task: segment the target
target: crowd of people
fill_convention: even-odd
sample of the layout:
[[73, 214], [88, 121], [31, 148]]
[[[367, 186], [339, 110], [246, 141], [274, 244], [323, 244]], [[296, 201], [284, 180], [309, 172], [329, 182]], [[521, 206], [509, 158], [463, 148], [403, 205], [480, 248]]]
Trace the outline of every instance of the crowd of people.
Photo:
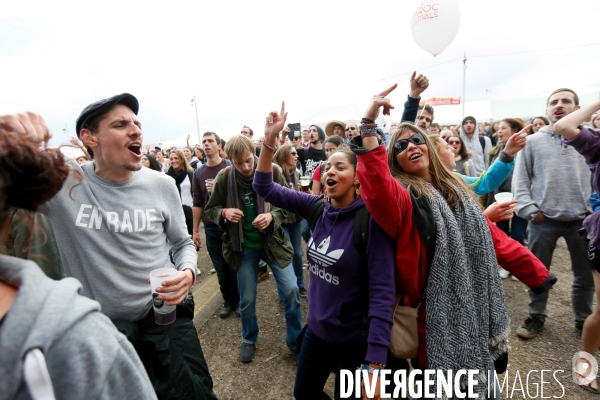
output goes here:
[[[324, 386], [331, 372], [336, 375], [335, 398], [340, 398], [340, 371], [362, 369], [372, 378], [382, 369], [480, 370], [475, 390], [482, 398], [499, 399], [499, 392], [488, 371], [504, 372], [508, 363], [510, 327], [502, 279], [511, 275], [529, 288], [529, 315], [515, 334], [524, 340], [535, 338], [548, 322], [548, 292], [558, 279], [549, 271], [558, 238], [565, 238], [571, 256], [573, 327], [582, 333], [582, 350], [594, 356], [600, 345], [600, 303], [599, 216], [600, 100], [581, 108], [576, 92], [562, 87], [548, 96], [546, 116], [523, 120], [511, 117], [492, 123], [480, 123], [469, 115], [458, 125], [441, 126], [434, 121], [435, 109], [419, 100], [430, 84], [426, 76], [414, 74], [399, 122], [392, 122], [387, 132], [375, 122], [395, 108], [388, 97], [395, 85], [374, 96], [359, 122], [333, 120], [323, 128], [315, 124], [300, 132], [287, 126], [285, 105], [267, 115], [263, 136], [254, 140], [254, 131], [246, 125], [226, 142], [215, 132], [205, 132], [199, 145], [168, 149], [144, 147], [136, 97], [125, 93], [90, 104], [78, 116], [76, 144], [85, 155], [69, 162], [58, 150], [44, 146], [51, 135], [42, 117], [34, 113], [0, 116], [0, 241], [4, 255], [0, 255], [0, 352], [3, 356], [1, 391], [9, 398], [37, 398], [41, 390], [60, 398], [117, 398], [216, 399], [209, 369], [193, 323], [194, 299], [190, 290], [197, 276], [197, 252], [203, 245], [199, 229], [203, 229], [208, 253], [217, 276], [223, 301], [219, 317], [239, 316], [241, 321], [239, 360], [247, 364], [255, 359], [260, 327], [256, 311], [257, 284], [271, 268], [287, 327], [282, 340], [298, 358], [294, 394], [297, 399], [328, 399]], [[176, 321], [168, 325], [156, 325], [147, 273], [160, 267], [175, 267], [179, 272], [156, 289], [157, 300], [176, 307]], [[394, 314], [399, 306], [415, 310], [417, 343], [405, 353], [394, 350]], [[583, 356], [574, 368], [582, 388], [599, 395], [598, 382]], [[306, 242], [309, 279], [304, 281], [302, 239]], [[300, 299], [307, 296], [308, 310], [304, 326]], [[512, 193], [514, 200], [501, 202], [495, 200], [498, 193]], [[377, 386], [373, 398], [381, 397]]]

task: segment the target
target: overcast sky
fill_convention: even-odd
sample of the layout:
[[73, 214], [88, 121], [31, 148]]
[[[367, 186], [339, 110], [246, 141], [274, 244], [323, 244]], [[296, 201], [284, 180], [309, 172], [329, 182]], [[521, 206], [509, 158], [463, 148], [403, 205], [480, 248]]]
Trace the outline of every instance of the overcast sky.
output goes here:
[[600, 0], [578, 0], [556, 3], [545, 0], [513, 0], [491, 1], [459, 0], [462, 18], [457, 38], [436, 58], [414, 44], [409, 19], [421, 1], [405, 0], [359, 2], [339, 1], [197, 1], [154, 2], [114, 1], [90, 2], [57, 0], [4, 2], [0, 16], [0, 68], [2, 72], [0, 111], [31, 110], [42, 114], [54, 133], [53, 145], [67, 141], [63, 129], [74, 136], [76, 117], [89, 102], [127, 91], [140, 100], [140, 116], [146, 141], [172, 140], [187, 132], [196, 133], [196, 116], [190, 100], [196, 95], [201, 132], [212, 130], [227, 138], [246, 124], [260, 134], [266, 114], [286, 100], [291, 120], [304, 109], [351, 104], [365, 107], [371, 96], [397, 81], [399, 88], [390, 96], [399, 118], [408, 87], [409, 75], [415, 69], [428, 75], [431, 85], [424, 98], [462, 95], [462, 55], [467, 52], [467, 101], [489, 99], [496, 101], [544, 97], [557, 87], [569, 87], [582, 94], [600, 91], [600, 36], [598, 28]]

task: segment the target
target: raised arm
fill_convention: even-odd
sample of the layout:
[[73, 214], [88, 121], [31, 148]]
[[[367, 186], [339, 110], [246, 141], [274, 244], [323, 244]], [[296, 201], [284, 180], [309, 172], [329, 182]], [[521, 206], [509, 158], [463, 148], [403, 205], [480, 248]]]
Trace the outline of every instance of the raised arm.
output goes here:
[[420, 95], [426, 90], [429, 85], [429, 82], [426, 76], [422, 75], [423, 74], [416, 75], [416, 71], [414, 71], [410, 79], [410, 91], [407, 99], [404, 105], [403, 113], [401, 118], [401, 122], [408, 122], [415, 123], [417, 117], [420, 100]]
[[276, 142], [279, 134], [282, 130], [288, 114], [285, 110], [285, 102], [282, 102], [280, 114], [273, 110], [266, 119], [265, 126], [265, 140], [259, 158], [254, 178], [253, 187], [258, 195], [275, 206], [306, 218], [313, 203], [317, 201], [319, 197], [296, 191], [273, 182], [272, 171], [272, 160]]
[[554, 130], [568, 140], [574, 139], [580, 132], [580, 125], [591, 117], [595, 113], [600, 110], [600, 98], [590, 104], [565, 116], [555, 123]]
[[384, 146], [379, 144], [374, 132], [374, 120], [378, 117], [380, 107], [383, 107], [383, 115], [389, 115], [390, 110], [394, 108], [386, 96], [398, 86], [394, 85], [379, 94], [374, 96], [366, 111], [360, 129], [361, 136], [358, 136], [352, 140], [352, 150], [358, 157], [357, 177], [360, 183], [360, 193], [369, 211], [374, 219], [393, 239], [399, 236], [404, 219], [412, 214], [412, 204], [409, 193], [392, 176], [387, 164], [387, 155]]
[[513, 170], [515, 163], [514, 158], [515, 154], [524, 148], [526, 144], [527, 131], [531, 126], [530, 124], [518, 133], [510, 137], [505, 148], [500, 155], [491, 166], [478, 177], [469, 177], [461, 175], [467, 183], [477, 195], [482, 195], [495, 190], [504, 182]]

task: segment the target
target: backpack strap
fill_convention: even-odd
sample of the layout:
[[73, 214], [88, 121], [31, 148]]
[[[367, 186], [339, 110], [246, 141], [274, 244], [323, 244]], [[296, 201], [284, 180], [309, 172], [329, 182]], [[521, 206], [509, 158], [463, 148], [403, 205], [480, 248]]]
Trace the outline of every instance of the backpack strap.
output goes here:
[[369, 222], [370, 214], [365, 206], [362, 206], [356, 213], [354, 219], [354, 230], [353, 237], [354, 243], [359, 252], [361, 256], [361, 259], [366, 266], [366, 255], [368, 242], [368, 238]]
[[483, 136], [479, 135], [478, 137], [482, 148], [482, 152], [486, 151], [485, 150], [485, 138], [484, 140]]
[[205, 165], [207, 164], [203, 164], [197, 169], [196, 169], [195, 173], [195, 177], [198, 184], [201, 189], [201, 175]]
[[321, 199], [313, 204], [309, 212], [309, 215], [307, 221], [309, 226], [311, 230], [314, 230], [315, 228], [316, 223], [319, 217], [323, 214], [325, 205], [323, 200]]

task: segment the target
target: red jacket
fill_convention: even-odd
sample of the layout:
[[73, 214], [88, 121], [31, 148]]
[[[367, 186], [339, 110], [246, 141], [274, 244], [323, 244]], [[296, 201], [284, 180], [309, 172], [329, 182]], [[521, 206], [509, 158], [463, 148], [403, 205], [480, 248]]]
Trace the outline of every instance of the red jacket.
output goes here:
[[[424, 294], [431, 255], [427, 254], [425, 244], [417, 227], [413, 222], [413, 203], [409, 192], [397, 181], [392, 177], [387, 162], [387, 156], [384, 145], [358, 155], [357, 177], [360, 183], [360, 191], [367, 208], [377, 223], [391, 236], [397, 241], [396, 262], [396, 293], [407, 295], [413, 308], [417, 306]], [[509, 237], [486, 218], [490, 230], [499, 264], [536, 292], [542, 292], [549, 289], [557, 280], [546, 268], [528, 249]], [[419, 311], [419, 365], [426, 368], [425, 333], [425, 304], [422, 304]]]

